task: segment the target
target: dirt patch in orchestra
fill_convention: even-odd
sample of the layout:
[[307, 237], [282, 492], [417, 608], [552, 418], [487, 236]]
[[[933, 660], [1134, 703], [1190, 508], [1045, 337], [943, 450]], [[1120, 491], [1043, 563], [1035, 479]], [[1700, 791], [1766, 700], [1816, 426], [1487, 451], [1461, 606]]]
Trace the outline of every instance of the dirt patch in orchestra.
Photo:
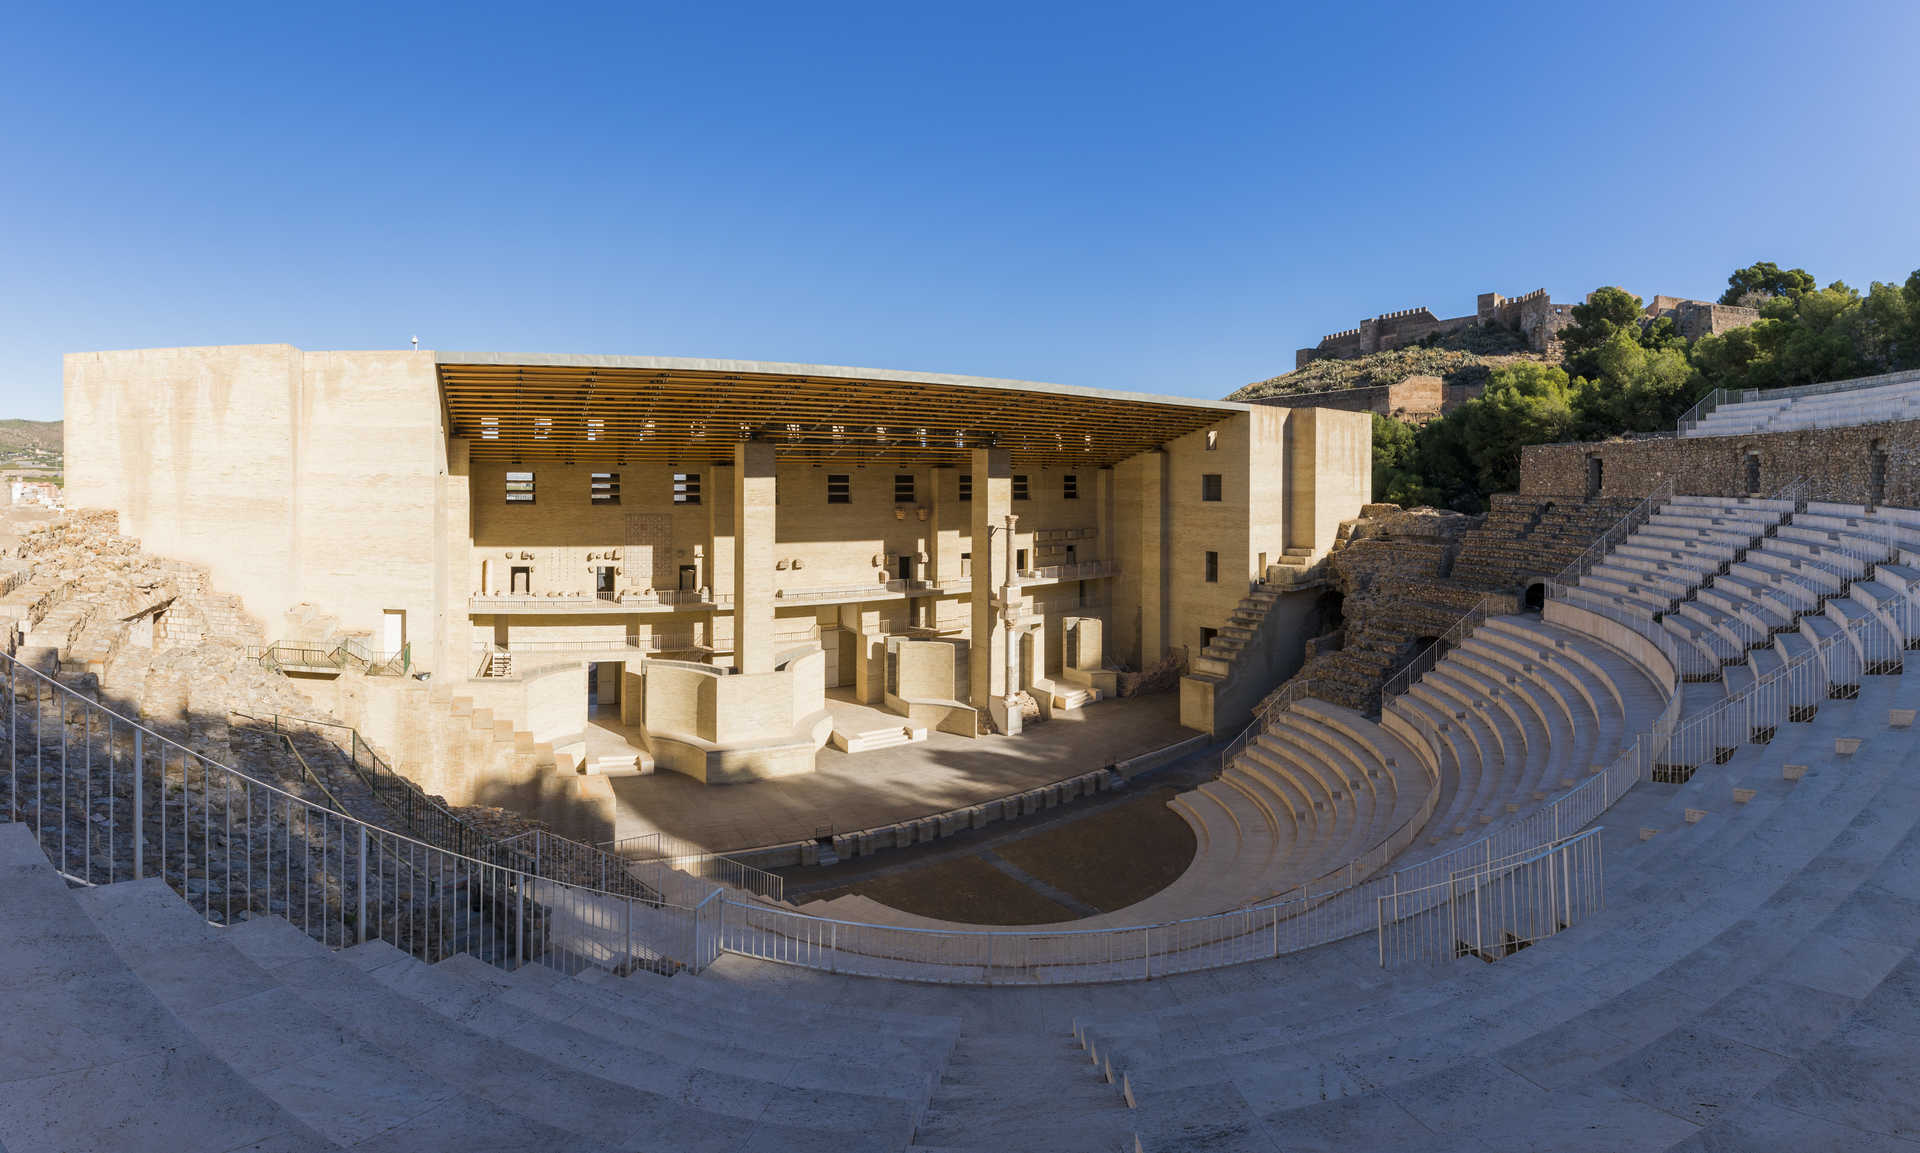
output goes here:
[[942, 856], [919, 865], [890, 869], [841, 888], [815, 893], [820, 899], [855, 892], [896, 909], [933, 918], [974, 924], [1007, 925], [1055, 923], [1124, 907], [1154, 894], [1180, 876], [1191, 862], [1198, 844], [1190, 827], [1166, 803], [1185, 789], [1165, 785], [1122, 802], [1100, 806], [1079, 817], [1046, 823], [1027, 833], [990, 842], [973, 851]]
[[1196, 836], [1185, 820], [1167, 806], [1167, 801], [1186, 790], [1164, 786], [1131, 800], [1105, 808], [1085, 818], [1052, 825], [995, 846], [996, 853], [1036, 879], [1064, 891], [1101, 912], [1123, 908], [1162, 890], [1185, 871], [1197, 850]]
[[872, 878], [848, 889], [893, 908], [943, 920], [987, 924], [1038, 924], [1074, 919], [1075, 913], [978, 857], [962, 856], [938, 861], [919, 867]]

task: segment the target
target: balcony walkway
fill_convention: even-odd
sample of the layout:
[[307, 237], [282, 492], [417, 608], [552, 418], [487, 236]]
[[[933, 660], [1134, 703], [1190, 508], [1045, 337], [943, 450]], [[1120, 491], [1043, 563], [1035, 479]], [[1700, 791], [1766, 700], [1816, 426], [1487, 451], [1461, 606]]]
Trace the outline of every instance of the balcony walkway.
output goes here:
[[844, 832], [927, 816], [1067, 778], [1196, 735], [1180, 725], [1178, 693], [1100, 702], [1036, 726], [1019, 737], [983, 736], [973, 739], [933, 731], [925, 742], [848, 755], [829, 746], [819, 752], [817, 772], [803, 776], [731, 786], [708, 786], [670, 771], [611, 779], [617, 805], [615, 836], [624, 838], [658, 830], [720, 853], [811, 838], [822, 825]]

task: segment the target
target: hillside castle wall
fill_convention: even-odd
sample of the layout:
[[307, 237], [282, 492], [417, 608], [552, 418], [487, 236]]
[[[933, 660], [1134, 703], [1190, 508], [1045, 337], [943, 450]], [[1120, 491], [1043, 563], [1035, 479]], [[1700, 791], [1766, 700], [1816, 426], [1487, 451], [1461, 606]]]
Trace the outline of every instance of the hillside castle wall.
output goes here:
[[[1497, 293], [1479, 294], [1475, 314], [1442, 320], [1426, 307], [1391, 312], [1364, 321], [1357, 327], [1325, 336], [1317, 346], [1296, 350], [1296, 369], [1319, 359], [1353, 359], [1376, 352], [1417, 344], [1431, 336], [1446, 337], [1475, 326], [1501, 326], [1523, 334], [1532, 352], [1551, 352], [1561, 330], [1573, 322], [1570, 306], [1552, 302], [1543, 288], [1510, 299]], [[1706, 335], [1716, 335], [1754, 323], [1759, 315], [1754, 309], [1657, 294], [1643, 312], [1642, 324], [1664, 317], [1672, 318], [1681, 334], [1691, 341]]]

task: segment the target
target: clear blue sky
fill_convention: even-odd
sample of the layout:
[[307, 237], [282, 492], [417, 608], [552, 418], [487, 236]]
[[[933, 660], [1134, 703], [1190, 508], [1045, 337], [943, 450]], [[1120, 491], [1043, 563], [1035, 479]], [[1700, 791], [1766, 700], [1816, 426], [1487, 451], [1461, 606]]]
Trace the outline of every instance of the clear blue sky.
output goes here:
[[1476, 292], [1547, 289], [1569, 301], [1598, 285], [1715, 297], [1732, 267], [1767, 258], [1861, 285], [1920, 267], [1919, 4], [1870, 3], [1405, 5], [673, 4], [609, 8], [299, 5], [18, 5], [7, 11], [0, 74], [0, 416], [58, 417], [61, 353], [105, 348], [284, 341], [311, 348], [423, 347], [741, 357], [970, 373], [1211, 396], [1291, 367], [1293, 348], [1379, 312], [1424, 304], [1447, 316], [1471, 310]]

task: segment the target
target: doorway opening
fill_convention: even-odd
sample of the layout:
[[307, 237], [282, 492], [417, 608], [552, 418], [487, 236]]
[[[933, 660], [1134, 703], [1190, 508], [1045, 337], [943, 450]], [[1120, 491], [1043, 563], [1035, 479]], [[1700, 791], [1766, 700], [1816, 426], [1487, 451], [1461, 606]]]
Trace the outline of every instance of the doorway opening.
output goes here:
[[1537, 581], [1528, 585], [1525, 591], [1523, 605], [1527, 611], [1543, 611], [1546, 594], [1545, 582]]
[[621, 697], [623, 662], [589, 662], [587, 666], [587, 698], [589, 711], [606, 710], [618, 711]]
[[381, 656], [389, 659], [398, 656], [406, 646], [406, 615], [404, 610], [386, 609], [382, 615], [382, 637], [380, 651]]

